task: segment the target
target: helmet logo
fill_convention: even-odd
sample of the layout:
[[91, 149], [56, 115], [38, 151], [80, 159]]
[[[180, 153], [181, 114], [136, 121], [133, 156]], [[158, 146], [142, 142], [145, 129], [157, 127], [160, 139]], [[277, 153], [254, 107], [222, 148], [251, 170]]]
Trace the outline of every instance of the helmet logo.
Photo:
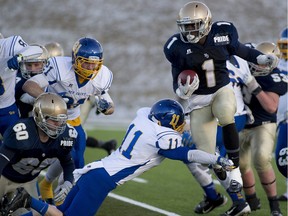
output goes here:
[[173, 114], [172, 118], [169, 124], [171, 125], [174, 130], [175, 128], [176, 130], [177, 126], [180, 116], [179, 115]]
[[75, 55], [77, 54], [81, 46], [82, 46], [79, 42], [78, 40], [74, 45], [73, 47], [73, 51]]

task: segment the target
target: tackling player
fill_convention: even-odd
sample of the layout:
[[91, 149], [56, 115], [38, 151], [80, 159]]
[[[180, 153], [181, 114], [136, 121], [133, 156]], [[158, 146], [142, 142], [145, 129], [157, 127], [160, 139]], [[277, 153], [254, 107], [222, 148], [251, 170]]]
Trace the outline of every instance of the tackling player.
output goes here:
[[15, 196], [5, 209], [6, 212], [13, 211], [20, 207], [31, 207], [43, 215], [51, 215], [56, 216], [61, 215], [78, 216], [82, 215], [89, 216], [94, 216], [109, 192], [128, 181], [157, 166], [166, 158], [187, 162], [195, 162], [209, 164], [218, 164], [227, 170], [231, 170], [233, 166], [233, 162], [225, 158], [199, 150], [193, 150], [186, 147], [182, 147], [181, 140], [181, 135], [185, 124], [184, 111], [181, 105], [176, 101], [169, 99], [165, 99], [157, 102], [150, 108], [146, 107], [139, 109], [135, 118], [129, 125], [121, 145], [115, 152], [101, 160], [87, 164], [84, 168], [75, 170], [74, 173], [76, 184], [70, 192], [62, 205], [56, 208], [30, 197], [23, 189], [19, 189]]

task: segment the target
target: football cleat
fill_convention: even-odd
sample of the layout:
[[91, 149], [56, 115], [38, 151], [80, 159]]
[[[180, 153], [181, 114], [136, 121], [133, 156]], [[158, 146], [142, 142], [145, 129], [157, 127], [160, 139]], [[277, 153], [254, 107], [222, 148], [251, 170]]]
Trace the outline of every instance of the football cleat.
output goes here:
[[21, 208], [29, 208], [31, 204], [31, 199], [32, 199], [29, 193], [22, 187], [18, 188], [17, 188], [13, 195], [11, 199], [8, 203], [4, 209], [4, 215], [10, 215], [18, 209]]
[[250, 207], [251, 211], [255, 211], [261, 208], [260, 198], [259, 200], [257, 197], [252, 197], [254, 198], [247, 198], [246, 200], [248, 203]]
[[276, 210], [275, 210], [273, 211], [272, 211], [270, 215], [273, 216], [283, 216], [281, 212]]
[[198, 214], [205, 214], [211, 212], [214, 208], [222, 206], [226, 204], [227, 202], [227, 197], [218, 193], [218, 196], [216, 200], [212, 200], [208, 198], [204, 195], [204, 200], [203, 200], [195, 207], [194, 212]]
[[234, 202], [230, 209], [228, 210], [223, 214], [220, 215], [223, 216], [245, 216], [250, 214], [251, 212], [251, 210], [249, 204], [246, 202]]
[[106, 150], [109, 156], [113, 151], [117, 150], [116, 149], [117, 143], [117, 141], [113, 139], [105, 142], [104, 143], [104, 144], [100, 147]]

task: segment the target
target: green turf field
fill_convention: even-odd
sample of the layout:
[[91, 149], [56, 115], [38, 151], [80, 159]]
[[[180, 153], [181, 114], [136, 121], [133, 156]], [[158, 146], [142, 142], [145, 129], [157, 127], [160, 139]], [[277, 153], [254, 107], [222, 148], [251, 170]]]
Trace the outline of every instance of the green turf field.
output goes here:
[[[178, 215], [187, 216], [196, 215], [193, 210], [195, 206], [202, 200], [203, 196], [202, 190], [186, 167], [182, 162], [166, 159], [161, 165], [143, 174], [139, 178], [146, 180], [146, 183], [141, 183], [133, 181], [128, 182], [112, 191], [114, 197], [107, 197], [97, 215], [102, 216], [135, 216]], [[258, 196], [261, 200], [261, 209], [251, 214], [257, 216], [270, 216], [269, 204], [258, 178], [256, 186]], [[94, 131], [87, 131], [89, 135], [100, 139], [107, 140], [114, 138], [118, 141], [119, 146], [125, 131], [106, 131], [96, 130]], [[106, 156], [106, 152], [104, 150], [95, 148], [87, 148], [85, 155], [86, 163], [99, 159]], [[275, 167], [277, 178], [278, 195], [284, 193], [286, 189], [285, 179], [278, 171]], [[209, 214], [205, 215], [218, 215], [226, 211], [231, 205], [230, 199], [227, 204], [214, 210]], [[282, 212], [283, 216], [287, 215], [287, 202], [280, 202]], [[113, 198], [118, 195], [121, 198], [129, 198], [128, 202], [121, 201], [117, 198]], [[219, 192], [227, 194], [221, 186], [216, 185]], [[148, 210], [147, 208], [141, 207], [143, 204], [147, 204], [149, 209], [154, 207], [156, 211]], [[136, 205], [130, 202], [137, 201]]]

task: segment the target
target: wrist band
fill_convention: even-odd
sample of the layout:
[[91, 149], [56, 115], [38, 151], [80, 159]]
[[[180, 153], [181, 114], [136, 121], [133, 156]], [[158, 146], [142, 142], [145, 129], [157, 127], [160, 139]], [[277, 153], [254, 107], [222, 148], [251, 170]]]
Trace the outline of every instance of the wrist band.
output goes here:
[[261, 86], [258, 86], [254, 91], [253, 89], [252, 95], [257, 96], [262, 90]]

